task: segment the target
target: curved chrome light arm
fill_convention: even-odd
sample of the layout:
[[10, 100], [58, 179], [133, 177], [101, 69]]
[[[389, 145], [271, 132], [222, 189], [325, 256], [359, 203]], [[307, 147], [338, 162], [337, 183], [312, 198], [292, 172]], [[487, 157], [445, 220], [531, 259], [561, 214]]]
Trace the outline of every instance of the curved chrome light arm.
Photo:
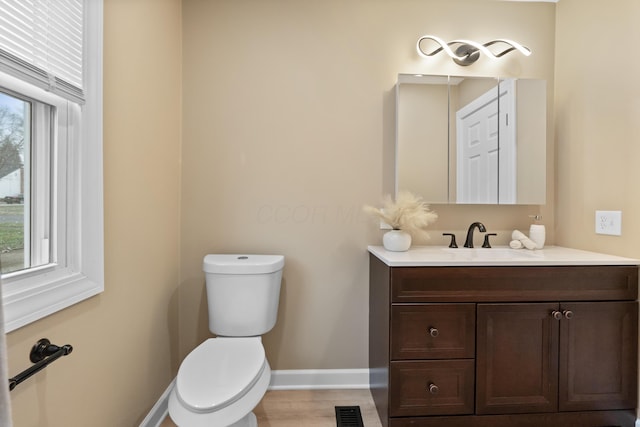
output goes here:
[[[499, 58], [512, 51], [516, 50], [526, 56], [531, 55], [531, 50], [524, 46], [511, 40], [505, 39], [498, 39], [487, 42], [483, 44], [468, 40], [454, 40], [447, 43], [438, 37], [431, 35], [424, 35], [418, 39], [416, 47], [419, 54], [424, 57], [430, 57], [444, 50], [457, 64], [465, 66], [474, 63], [479, 57], [481, 52], [490, 58], [495, 59]], [[430, 52], [423, 50], [421, 44], [425, 40], [434, 40], [440, 47]], [[496, 54], [490, 51], [487, 47], [499, 43], [508, 45], [509, 47]], [[456, 51], [452, 50], [451, 46], [457, 46]]]
[[[441, 39], [435, 36], [431, 35], [424, 35], [418, 39], [417, 46], [417, 50], [419, 54], [424, 57], [429, 57], [434, 55], [443, 50], [452, 58], [462, 60], [466, 57], [456, 55], [451, 49], [448, 44]], [[429, 53], [424, 51], [421, 46], [421, 42], [426, 39], [433, 40], [441, 46]], [[453, 42], [449, 43], [452, 44]]]
[[485, 46], [489, 46], [498, 43], [503, 43], [509, 45], [510, 47], [503, 51], [494, 55], [498, 58], [514, 50], [517, 50], [526, 56], [530, 56], [532, 52], [530, 49], [514, 41], [506, 39], [497, 39], [492, 41], [485, 43]]

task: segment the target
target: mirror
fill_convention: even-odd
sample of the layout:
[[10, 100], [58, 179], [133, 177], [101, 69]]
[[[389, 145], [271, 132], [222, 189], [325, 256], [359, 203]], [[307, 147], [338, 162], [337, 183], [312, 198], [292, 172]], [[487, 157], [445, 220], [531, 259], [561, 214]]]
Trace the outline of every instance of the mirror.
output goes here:
[[493, 204], [545, 204], [546, 190], [546, 84], [545, 80], [471, 77], [410, 75], [400, 73], [396, 87], [396, 190], [408, 190], [423, 197], [428, 203]]

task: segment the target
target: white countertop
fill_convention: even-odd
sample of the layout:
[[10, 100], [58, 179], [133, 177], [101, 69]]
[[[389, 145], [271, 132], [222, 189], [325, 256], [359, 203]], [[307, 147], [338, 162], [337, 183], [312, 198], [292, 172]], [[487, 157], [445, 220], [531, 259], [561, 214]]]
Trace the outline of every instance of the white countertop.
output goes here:
[[514, 249], [498, 246], [491, 248], [449, 248], [441, 246], [415, 246], [404, 252], [387, 251], [381, 246], [369, 246], [368, 250], [387, 265], [393, 267], [434, 266], [528, 266], [593, 265], [640, 265], [640, 260], [586, 251], [554, 246], [550, 246], [540, 250]]

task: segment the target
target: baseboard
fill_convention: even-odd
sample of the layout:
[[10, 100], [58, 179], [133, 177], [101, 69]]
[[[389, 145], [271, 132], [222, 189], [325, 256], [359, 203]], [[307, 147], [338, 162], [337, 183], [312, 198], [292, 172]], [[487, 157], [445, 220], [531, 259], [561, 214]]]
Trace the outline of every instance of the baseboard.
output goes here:
[[[369, 369], [322, 369], [320, 370], [274, 370], [271, 374], [271, 381], [269, 386], [269, 390], [298, 390], [329, 389], [364, 389], [369, 388]], [[168, 414], [168, 403], [169, 395], [175, 383], [175, 378], [170, 384], [145, 418], [138, 427], [159, 427]]]
[[323, 389], [364, 389], [369, 388], [369, 369], [321, 369], [319, 370], [276, 370], [272, 371], [271, 380], [269, 390]]
[[159, 427], [166, 418], [168, 414], [168, 401], [170, 393], [173, 388], [175, 383], [175, 378], [170, 384], [150, 411], [144, 419], [140, 424], [139, 427]]

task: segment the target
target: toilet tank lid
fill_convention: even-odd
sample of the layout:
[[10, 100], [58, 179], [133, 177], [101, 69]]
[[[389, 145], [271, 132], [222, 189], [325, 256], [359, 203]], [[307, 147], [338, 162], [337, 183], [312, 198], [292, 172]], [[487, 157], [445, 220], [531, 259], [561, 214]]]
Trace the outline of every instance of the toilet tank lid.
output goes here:
[[204, 273], [231, 274], [262, 274], [275, 272], [281, 270], [284, 265], [284, 256], [280, 255], [223, 254], [209, 254], [204, 257], [203, 266]]

